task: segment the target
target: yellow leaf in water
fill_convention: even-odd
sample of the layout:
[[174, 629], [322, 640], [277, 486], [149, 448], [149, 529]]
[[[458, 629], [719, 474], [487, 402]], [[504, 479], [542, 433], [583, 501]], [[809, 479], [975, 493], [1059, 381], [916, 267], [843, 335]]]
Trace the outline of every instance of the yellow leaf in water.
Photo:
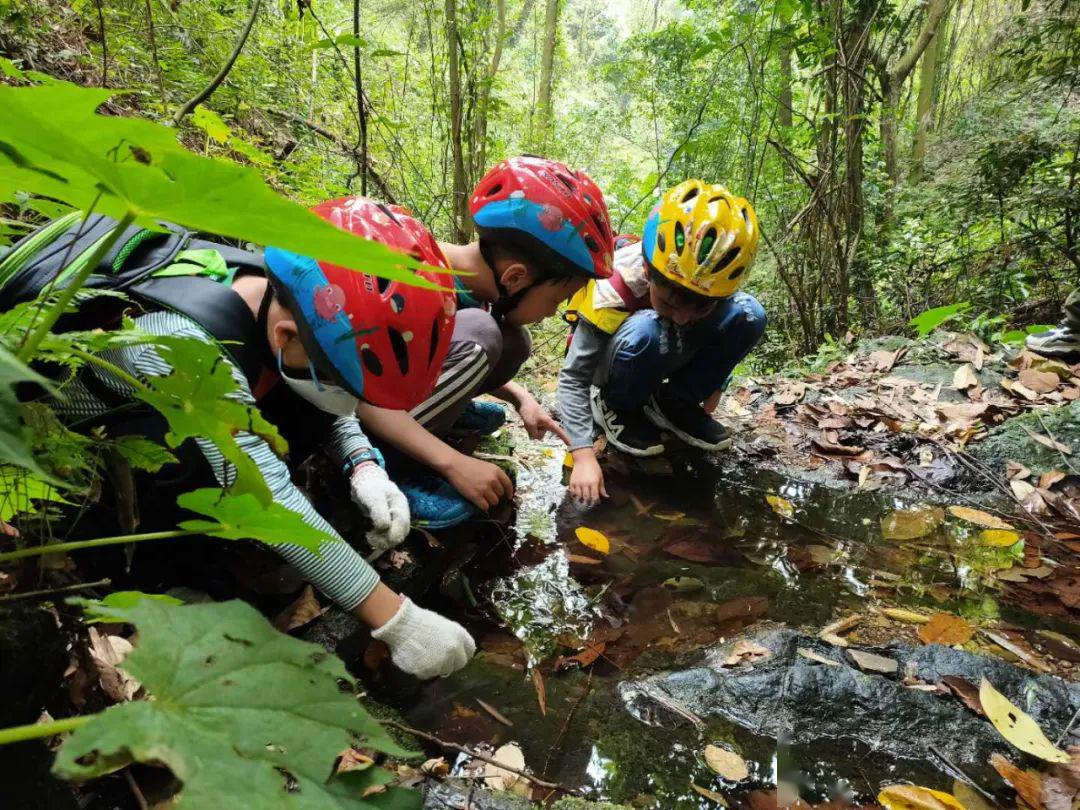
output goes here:
[[766, 495], [766, 500], [773, 510], [775, 512], [783, 517], [790, 518], [794, 517], [794, 505], [788, 500], [779, 496], [773, 495]]
[[963, 506], [951, 506], [947, 509], [951, 515], [966, 521], [982, 527], [992, 529], [1011, 530], [1014, 528], [999, 518], [981, 510]]
[[664, 512], [653, 512], [651, 516], [662, 521], [675, 522], [682, 520], [687, 515], [683, 512], [675, 511], [668, 511]]
[[961, 780], [954, 780], [953, 785], [953, 794], [967, 810], [994, 810], [993, 806], [986, 801], [982, 796], [971, 787]]
[[563, 467], [566, 469], [573, 469], [574, 461], [572, 453], [566, 452], [564, 456], [563, 463]]
[[742, 757], [731, 751], [712, 744], [705, 746], [704, 755], [706, 763], [712, 770], [723, 778], [732, 781], [740, 781], [747, 778], [749, 774], [748, 768]]
[[942, 525], [944, 518], [944, 511], [938, 507], [923, 506], [911, 509], [897, 510], [881, 518], [882, 535], [885, 540], [908, 540], [920, 538], [929, 534]]
[[898, 621], [917, 624], [924, 624], [930, 622], [930, 617], [916, 612], [900, 608], [882, 608], [881, 612], [888, 617]]
[[1005, 547], [1012, 546], [1020, 540], [1019, 534], [1013, 531], [1005, 529], [983, 529], [978, 536], [978, 540], [981, 545], [993, 547]]
[[985, 677], [980, 684], [980, 702], [987, 717], [1003, 737], [1018, 749], [1041, 759], [1052, 762], [1066, 763], [1070, 761], [1069, 755], [1053, 745], [1033, 719], [1018, 708], [996, 689]]
[[914, 785], [892, 785], [884, 788], [878, 795], [877, 801], [886, 810], [965, 810], [962, 804], [951, 794]]
[[610, 542], [604, 534], [596, 530], [584, 527], [580, 527], [575, 530], [575, 535], [580, 542], [587, 547], [604, 554], [610, 554]]

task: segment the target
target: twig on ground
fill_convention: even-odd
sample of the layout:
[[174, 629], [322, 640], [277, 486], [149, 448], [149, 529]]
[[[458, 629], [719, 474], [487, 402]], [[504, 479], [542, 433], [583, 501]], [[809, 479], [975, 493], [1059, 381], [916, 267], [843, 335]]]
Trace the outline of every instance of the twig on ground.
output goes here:
[[563, 792], [570, 795], [580, 796], [581, 792], [557, 783], [549, 782], [538, 778], [522, 770], [514, 768], [486, 755], [482, 754], [467, 746], [443, 740], [428, 733], [415, 729], [393, 720], [381, 719], [379, 723], [399, 730], [403, 732], [433, 743], [447, 750], [457, 751], [470, 757], [492, 765], [521, 777], [538, 786]]
[[123, 772], [126, 780], [137, 803], [138, 803], [140, 810], [149, 810], [149, 805], [139, 786], [131, 773], [129, 768], [125, 768]]
[[110, 579], [106, 578], [93, 582], [75, 584], [56, 588], [22, 592], [0, 596], [0, 603], [7, 603], [17, 601], [48, 598], [77, 592], [98, 587], [108, 587], [111, 583]]
[[1055, 447], [1064, 464], [1074, 473], [1080, 474], [1080, 470], [1077, 469], [1067, 457], [1064, 451], [1061, 450], [1062, 443], [1058, 442], [1056, 438], [1045, 423], [1040, 413], [1036, 410], [1032, 410], [1041, 426]]
[[583, 690], [571, 707], [557, 737], [553, 743], [549, 748], [541, 774], [546, 777], [551, 757], [553, 751], [559, 748], [565, 736], [568, 731], [574, 715], [579, 706], [590, 691], [593, 677], [593, 670], [590, 666], [588, 677]]
[[948, 768], [954, 778], [963, 780], [967, 784], [995, 807], [1001, 807], [996, 799], [976, 782], [964, 771], [943, 754], [943, 753], [931, 744], [928, 748], [929, 752]]
[[1075, 724], [1080, 717], [1080, 708], [1076, 711], [1059, 736], [1055, 744], [1056, 746], [1060, 746]]

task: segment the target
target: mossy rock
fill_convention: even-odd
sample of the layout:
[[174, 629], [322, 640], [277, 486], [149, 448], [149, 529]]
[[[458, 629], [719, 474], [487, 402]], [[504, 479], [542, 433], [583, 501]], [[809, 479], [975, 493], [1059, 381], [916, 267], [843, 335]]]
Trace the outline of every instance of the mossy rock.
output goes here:
[[1033, 440], [1024, 428], [1044, 437], [1048, 430], [1058, 442], [1080, 451], [1080, 400], [1054, 409], [1026, 413], [1008, 420], [1001, 425], [991, 430], [986, 440], [972, 446], [970, 451], [973, 456], [989, 463], [1003, 471], [1006, 462], [1013, 461], [1022, 464], [1038, 475], [1050, 470], [1065, 468], [1065, 462], [1058, 451], [1044, 446]]
[[564, 797], [558, 801], [552, 806], [552, 810], [633, 810], [630, 806], [622, 804], [615, 804], [604, 802], [594, 802], [580, 798], [570, 797]]

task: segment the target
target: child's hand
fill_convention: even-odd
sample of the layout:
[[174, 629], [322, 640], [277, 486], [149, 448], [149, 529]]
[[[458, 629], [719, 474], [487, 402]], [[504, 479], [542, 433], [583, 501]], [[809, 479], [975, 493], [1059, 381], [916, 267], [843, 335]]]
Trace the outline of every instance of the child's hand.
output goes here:
[[481, 510], [487, 511], [496, 505], [504, 498], [513, 498], [514, 487], [507, 473], [495, 464], [459, 453], [451, 466], [444, 470], [444, 474], [449, 483], [464, 497]]
[[592, 448], [585, 448], [573, 452], [574, 464], [569, 483], [569, 491], [572, 496], [585, 503], [590, 504], [596, 503], [602, 497], [608, 497], [604, 483], [603, 472]]
[[517, 409], [529, 438], [536, 440], [541, 439], [549, 432], [553, 434], [566, 444], [570, 443], [569, 438], [560, 424], [533, 398], [531, 397]]

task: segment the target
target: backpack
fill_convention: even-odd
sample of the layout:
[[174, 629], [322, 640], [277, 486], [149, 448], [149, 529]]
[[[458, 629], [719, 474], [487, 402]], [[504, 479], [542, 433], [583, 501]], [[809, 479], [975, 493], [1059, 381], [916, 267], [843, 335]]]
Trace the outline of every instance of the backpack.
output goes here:
[[[132, 225], [123, 231], [87, 278], [85, 289], [123, 292], [127, 299], [103, 295], [89, 300], [75, 313], [66, 314], [57, 322], [57, 332], [99, 328], [108, 329], [119, 327], [124, 312], [131, 309], [133, 301], [143, 312], [169, 310], [189, 317], [215, 338], [254, 389], [261, 370], [270, 358], [266, 338], [246, 303], [228, 285], [237, 272], [266, 273], [261, 255], [197, 237], [190, 231], [169, 223], [161, 223], [166, 231], [156, 231]], [[119, 226], [117, 221], [103, 215], [84, 216], [76, 211], [46, 223], [17, 242], [0, 257], [0, 312], [34, 299], [51, 285], [61, 287], [91, 258], [97, 246]]]

